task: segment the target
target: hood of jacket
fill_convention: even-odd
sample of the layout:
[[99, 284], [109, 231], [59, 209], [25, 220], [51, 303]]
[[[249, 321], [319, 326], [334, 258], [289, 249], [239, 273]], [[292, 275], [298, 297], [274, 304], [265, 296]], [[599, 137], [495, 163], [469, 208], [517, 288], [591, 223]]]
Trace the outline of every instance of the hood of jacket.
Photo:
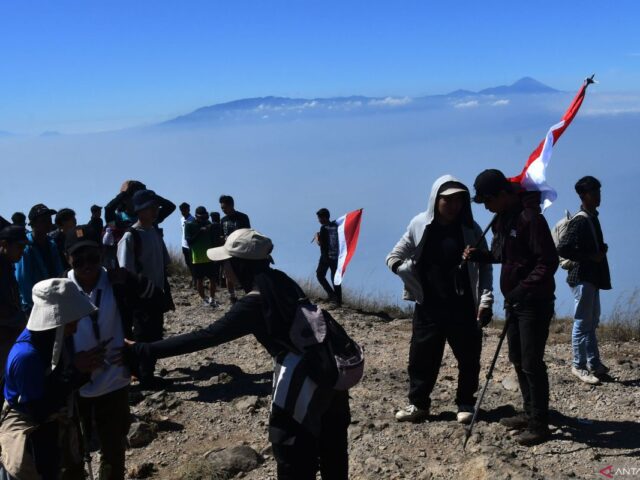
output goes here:
[[427, 209], [425, 213], [426, 217], [426, 225], [431, 224], [435, 217], [436, 213], [436, 203], [438, 196], [441, 191], [443, 186], [448, 183], [455, 183], [455, 186], [463, 189], [466, 191], [465, 198], [465, 204], [461, 213], [462, 217], [462, 224], [470, 228], [473, 228], [473, 218], [471, 208], [471, 202], [468, 187], [452, 175], [444, 175], [440, 177], [433, 183], [430, 194]]

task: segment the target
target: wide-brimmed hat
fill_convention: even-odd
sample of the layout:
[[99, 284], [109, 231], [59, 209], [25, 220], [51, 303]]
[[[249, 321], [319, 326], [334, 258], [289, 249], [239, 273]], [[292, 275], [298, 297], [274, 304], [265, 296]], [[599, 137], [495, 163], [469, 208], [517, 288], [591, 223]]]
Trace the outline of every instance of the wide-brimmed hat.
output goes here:
[[53, 278], [36, 283], [32, 290], [33, 307], [26, 328], [33, 331], [44, 331], [54, 329], [80, 319], [97, 311], [97, 307], [90, 301], [88, 296], [81, 292], [74, 282], [65, 278]]
[[268, 260], [273, 249], [273, 244], [270, 239], [254, 229], [239, 229], [230, 234], [223, 246], [207, 250], [207, 257], [213, 261], [223, 261], [233, 257], [250, 260]]

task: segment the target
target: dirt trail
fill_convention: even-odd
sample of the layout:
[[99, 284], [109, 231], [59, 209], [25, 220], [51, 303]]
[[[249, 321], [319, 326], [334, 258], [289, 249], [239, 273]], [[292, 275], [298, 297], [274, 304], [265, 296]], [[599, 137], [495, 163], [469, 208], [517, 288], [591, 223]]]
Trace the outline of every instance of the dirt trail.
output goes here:
[[[448, 348], [432, 400], [432, 420], [422, 424], [398, 424], [393, 417], [394, 411], [405, 404], [408, 382], [406, 368], [411, 327], [408, 318], [384, 322], [374, 315], [356, 313], [347, 309], [336, 309], [331, 312], [365, 348], [367, 362], [365, 379], [350, 392], [353, 423], [349, 428], [351, 479], [451, 479], [608, 478], [598, 472], [604, 468], [640, 468], [640, 430], [638, 422], [640, 407], [640, 365], [637, 342], [601, 345], [602, 358], [611, 368], [611, 379], [599, 386], [589, 386], [578, 382], [570, 373], [570, 347], [566, 344], [548, 344], [546, 358], [550, 377], [553, 438], [550, 442], [532, 448], [520, 447], [498, 421], [503, 416], [512, 414], [520, 404], [520, 393], [512, 388], [513, 372], [508, 361], [506, 346], [499, 360], [483, 406], [484, 411], [464, 455], [462, 451], [463, 427], [455, 422], [455, 389], [457, 378], [456, 362]], [[154, 463], [151, 478], [198, 478], [184, 473], [206, 462], [204, 456], [223, 448], [244, 444], [263, 454], [266, 461], [249, 473], [239, 473], [235, 478], [262, 480], [275, 478], [275, 463], [269, 452], [266, 430], [267, 426], [272, 365], [270, 357], [251, 336], [214, 349], [160, 361], [161, 374], [174, 382], [166, 391], [150, 398], [134, 395], [139, 402], [132, 411], [157, 429], [157, 436], [148, 446], [127, 450], [127, 466], [134, 470], [145, 462]], [[166, 316], [167, 336], [182, 333], [214, 321], [229, 307], [225, 293], [219, 295], [225, 305], [216, 311], [203, 307], [195, 294], [179, 281], [175, 287], [177, 311]], [[482, 371], [483, 377], [497, 343], [498, 330], [487, 329], [483, 340]]]

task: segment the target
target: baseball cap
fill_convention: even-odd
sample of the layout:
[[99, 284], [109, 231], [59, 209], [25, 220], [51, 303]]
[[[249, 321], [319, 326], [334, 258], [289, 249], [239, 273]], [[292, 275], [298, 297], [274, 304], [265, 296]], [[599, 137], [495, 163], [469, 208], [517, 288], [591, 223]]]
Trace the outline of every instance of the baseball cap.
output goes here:
[[268, 260], [273, 249], [273, 245], [270, 239], [254, 229], [239, 229], [230, 234], [223, 246], [207, 250], [207, 257], [213, 261], [223, 261], [233, 257], [250, 260]]
[[495, 196], [501, 191], [513, 192], [514, 188], [514, 185], [508, 181], [502, 172], [496, 169], [487, 169], [480, 173], [476, 178], [474, 185], [475, 194], [472, 200], [476, 203], [483, 203], [489, 197]]
[[447, 182], [442, 185], [440, 189], [441, 190], [438, 194], [438, 196], [450, 196], [459, 193], [468, 193], [468, 191], [460, 182]]
[[57, 211], [49, 208], [43, 204], [36, 204], [31, 208], [29, 212], [28, 217], [30, 223], [39, 217], [56, 215]]
[[195, 211], [197, 217], [198, 216], [204, 216], [208, 217], [209, 215], [208, 210], [203, 206], [198, 206]]
[[98, 235], [93, 228], [88, 225], [80, 225], [69, 231], [65, 237], [65, 249], [68, 254], [72, 254], [79, 249], [83, 247], [92, 247], [99, 248], [100, 244]]

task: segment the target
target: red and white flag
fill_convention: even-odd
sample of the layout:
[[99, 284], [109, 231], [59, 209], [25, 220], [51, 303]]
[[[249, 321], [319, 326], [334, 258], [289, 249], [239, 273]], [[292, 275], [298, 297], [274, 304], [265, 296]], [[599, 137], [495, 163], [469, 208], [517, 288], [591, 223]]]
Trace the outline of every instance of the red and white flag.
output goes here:
[[509, 179], [511, 182], [520, 184], [525, 191], [541, 191], [542, 210], [550, 206], [557, 197], [557, 192], [550, 186], [546, 183], [546, 169], [551, 157], [554, 145], [571, 123], [581, 106], [584, 99], [587, 87], [594, 82], [593, 76], [586, 79], [584, 83], [569, 107], [560, 121], [549, 129], [546, 136], [531, 154], [522, 172], [517, 176]]
[[346, 214], [336, 220], [338, 227], [339, 251], [338, 263], [336, 272], [334, 276], [334, 285], [341, 285], [346, 269], [354, 254], [356, 249], [361, 225], [362, 209], [359, 209]]

